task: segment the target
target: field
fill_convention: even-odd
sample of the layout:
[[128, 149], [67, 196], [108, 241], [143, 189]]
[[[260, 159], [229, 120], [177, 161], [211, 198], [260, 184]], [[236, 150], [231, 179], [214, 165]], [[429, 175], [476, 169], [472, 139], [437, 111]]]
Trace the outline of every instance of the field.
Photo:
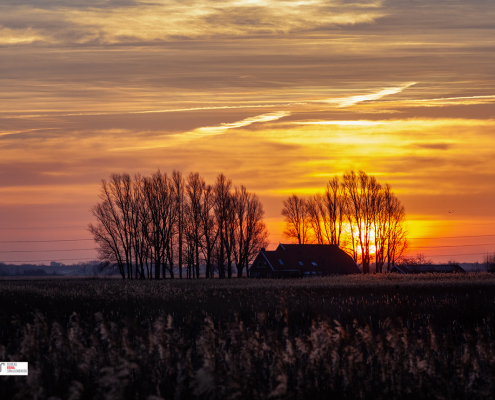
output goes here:
[[447, 275], [436, 274], [412, 276], [382, 275], [335, 277], [289, 280], [210, 280], [124, 281], [113, 279], [68, 278], [0, 280], [0, 360], [29, 361], [29, 377], [0, 378], [0, 399], [7, 399], [228, 399], [327, 399], [331, 398], [364, 399], [484, 399], [495, 394], [495, 276], [487, 273]]

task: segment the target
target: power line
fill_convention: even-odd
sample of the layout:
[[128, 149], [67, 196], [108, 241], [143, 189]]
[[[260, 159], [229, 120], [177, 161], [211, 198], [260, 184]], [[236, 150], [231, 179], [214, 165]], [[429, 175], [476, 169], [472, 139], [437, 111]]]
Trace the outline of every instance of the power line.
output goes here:
[[87, 228], [87, 226], [60, 226], [58, 227], [0, 227], [0, 230], [37, 230], [56, 229], [60, 229], [79, 228]]
[[42, 243], [61, 242], [68, 242], [87, 241], [92, 241], [95, 239], [58, 239], [56, 240], [28, 240], [22, 241], [24, 240], [8, 241], [0, 241], [0, 243]]
[[[84, 239], [65, 239], [43, 240], [26, 240], [4, 241], [0, 241], [0, 244], [5, 243], [40, 243], [63, 242], [67, 242], [88, 241], [92, 241], [95, 239]], [[470, 235], [462, 236], [440, 237], [423, 237], [407, 238], [412, 240], [433, 239], [446, 239], [465, 238], [488, 237], [495, 237], [495, 233], [494, 235]], [[280, 244], [274, 242], [268, 244]], [[276, 234], [270, 234], [273, 236]], [[435, 245], [431, 247], [436, 247]], [[456, 247], [455, 245], [451, 247]]]
[[485, 244], [487, 243], [483, 244], [474, 244], [458, 245], [454, 245], [434, 246], [426, 246], [414, 247], [410, 247], [410, 249], [415, 249], [434, 248], [448, 248], [453, 247], [451, 248], [462, 247], [471, 247], [486, 246], [495, 245], [495, 243], [491, 243]]
[[[495, 237], [495, 234], [490, 234], [486, 235], [473, 235], [453, 236], [448, 236], [428, 237], [411, 237], [407, 239], [410, 239], [416, 240], [431, 239], [448, 239], [463, 238], [467, 238], [486, 237]], [[280, 236], [282, 235], [276, 234], [270, 234], [270, 236]]]
[[[482, 226], [491, 225], [495, 225], [495, 222], [485, 222], [483, 223], [471, 223], [467, 224], [459, 223], [455, 224], [457, 223], [449, 224], [452, 225], [460, 226], [467, 225], [471, 226], [476, 225], [484, 225]], [[438, 225], [423, 225], [423, 227], [439, 228], [437, 227], [440, 225], [436, 224]]]
[[[456, 245], [449, 245], [431, 246], [427, 246], [409, 247], [409, 249], [416, 249], [437, 248], [450, 248], [465, 247], [469, 247], [490, 246], [495, 246], [495, 243], [486, 243], [482, 244], [476, 244]], [[277, 245], [281, 243], [270, 242], [267, 244], [272, 245]]]
[[85, 249], [64, 249], [44, 250], [26, 250], [0, 251], [0, 253], [30, 253], [49, 252], [55, 252], [74, 251], [78, 251], [95, 250], [95, 248], [87, 248]]
[[443, 254], [431, 255], [429, 254], [425, 256], [430, 257], [447, 257], [464, 256], [482, 255], [484, 255], [489, 254], [486, 252], [482, 252], [484, 253], [473, 253], [465, 254], [467, 253], [459, 254], [453, 254], [447, 255]]
[[97, 259], [93, 258], [79, 258], [69, 259], [65, 258], [63, 259], [59, 259], [55, 260], [51, 259], [45, 260], [8, 260], [0, 261], [0, 263], [20, 263], [18, 262], [27, 263], [48, 262], [52, 262], [71, 261], [87, 261], [91, 260], [94, 261], [98, 261]]
[[443, 236], [437, 237], [425, 237], [407, 238], [410, 239], [447, 239], [462, 238], [466, 238], [485, 237], [495, 237], [495, 234], [491, 235], [473, 235], [457, 236], [453, 236], [447, 237]]

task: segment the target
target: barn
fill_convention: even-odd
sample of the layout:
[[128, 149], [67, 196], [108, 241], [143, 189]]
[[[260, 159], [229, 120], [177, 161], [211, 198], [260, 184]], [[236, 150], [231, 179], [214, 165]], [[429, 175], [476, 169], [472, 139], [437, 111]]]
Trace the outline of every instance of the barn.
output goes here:
[[272, 251], [261, 250], [251, 265], [249, 271], [249, 276], [253, 278], [278, 278], [301, 277], [336, 275], [359, 274], [362, 272], [351, 257], [336, 245], [322, 244], [279, 244], [276, 250]]
[[452, 273], [456, 272], [461, 273], [467, 272], [463, 268], [456, 264], [419, 264], [415, 265], [396, 265], [389, 271], [393, 273], [406, 274], [433, 273]]

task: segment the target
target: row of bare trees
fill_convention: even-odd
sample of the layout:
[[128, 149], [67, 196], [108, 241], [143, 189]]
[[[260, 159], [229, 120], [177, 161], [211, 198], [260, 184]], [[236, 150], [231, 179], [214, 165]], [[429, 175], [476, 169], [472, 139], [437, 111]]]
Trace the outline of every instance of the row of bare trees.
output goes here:
[[385, 264], [388, 271], [407, 248], [408, 244], [405, 223], [405, 209], [388, 184], [382, 185], [373, 177], [361, 171], [357, 173], [352, 171], [343, 175], [341, 179], [337, 176], [329, 181], [324, 192], [316, 194], [306, 199], [293, 195], [284, 201], [282, 214], [285, 218], [284, 236], [299, 243], [335, 244], [347, 251], [362, 268], [364, 273], [369, 273], [370, 263], [375, 260], [376, 272], [382, 272]]
[[178, 272], [179, 278], [199, 278], [201, 272], [208, 278], [213, 278], [216, 272], [220, 278], [231, 278], [235, 268], [239, 278], [261, 248], [267, 246], [268, 232], [263, 221], [264, 209], [258, 197], [243, 186], [234, 187], [231, 180], [220, 174], [213, 185], [208, 185], [199, 173], [190, 173], [185, 179], [180, 171], [173, 171], [171, 176], [157, 171], [147, 178], [137, 174], [133, 179], [128, 173], [113, 174], [109, 181], [102, 180], [100, 197], [101, 201], [91, 208], [97, 223], [89, 225], [88, 229], [94, 238], [102, 265], [108, 268], [118, 269], [123, 279], [147, 279], [174, 278]]

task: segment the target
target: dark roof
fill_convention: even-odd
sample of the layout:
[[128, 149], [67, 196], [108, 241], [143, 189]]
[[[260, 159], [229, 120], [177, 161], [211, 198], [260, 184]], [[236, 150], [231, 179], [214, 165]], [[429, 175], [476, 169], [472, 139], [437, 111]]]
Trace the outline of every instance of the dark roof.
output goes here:
[[275, 271], [319, 272], [323, 274], [357, 274], [362, 272], [351, 257], [336, 245], [312, 244], [280, 244], [275, 251], [264, 251], [263, 255]]
[[397, 272], [405, 274], [411, 274], [431, 272], [441, 272], [445, 273], [462, 272], [466, 272], [463, 268], [456, 264], [422, 264], [418, 265], [396, 265], [392, 268], [390, 272]]

